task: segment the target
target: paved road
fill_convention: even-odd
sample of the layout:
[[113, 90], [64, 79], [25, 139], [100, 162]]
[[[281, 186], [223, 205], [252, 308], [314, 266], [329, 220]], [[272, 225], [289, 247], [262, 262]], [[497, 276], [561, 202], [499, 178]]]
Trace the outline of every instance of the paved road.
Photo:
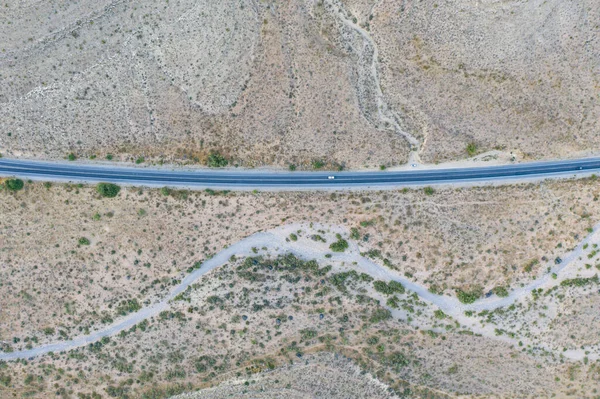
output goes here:
[[355, 172], [283, 172], [261, 171], [211, 170], [176, 170], [83, 164], [75, 162], [46, 162], [0, 158], [0, 176], [12, 176], [34, 179], [79, 182], [97, 182], [101, 181], [137, 185], [183, 187], [244, 188], [249, 189], [288, 188], [333, 188], [342, 189], [356, 187], [418, 185], [427, 184], [458, 183], [552, 177], [556, 177], [600, 171], [600, 158], [587, 158], [581, 159], [525, 163], [499, 166], [443, 169], [416, 169], [407, 171]]

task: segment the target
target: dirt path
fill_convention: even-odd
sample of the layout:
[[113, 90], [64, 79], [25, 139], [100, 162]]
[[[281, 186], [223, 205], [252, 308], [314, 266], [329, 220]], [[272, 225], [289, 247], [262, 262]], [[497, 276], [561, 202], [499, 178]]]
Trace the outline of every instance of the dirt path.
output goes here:
[[[230, 246], [202, 264], [201, 268], [196, 270], [184, 278], [180, 284], [170, 294], [160, 301], [137, 312], [129, 315], [104, 329], [71, 340], [48, 344], [27, 350], [4, 353], [0, 353], [0, 360], [11, 360], [34, 357], [52, 352], [66, 351], [87, 345], [107, 336], [111, 336], [161, 312], [169, 308], [169, 302], [176, 296], [201, 277], [216, 268], [227, 263], [233, 254], [237, 257], [254, 256], [253, 248], [268, 247], [270, 256], [289, 253], [305, 259], [315, 259], [319, 261], [336, 261], [343, 262], [358, 271], [366, 273], [379, 280], [394, 280], [402, 283], [406, 289], [415, 293], [423, 300], [437, 307], [463, 324], [469, 326], [475, 332], [491, 338], [511, 342], [515, 341], [505, 337], [495, 337], [493, 326], [482, 327], [478, 320], [465, 317], [464, 312], [468, 310], [481, 311], [505, 307], [530, 294], [532, 290], [548, 283], [557, 283], [561, 282], [560, 273], [574, 261], [583, 256], [583, 246], [593, 240], [598, 241], [600, 224], [573, 250], [564, 256], [562, 262], [545, 275], [526, 286], [514, 290], [505, 299], [494, 296], [479, 300], [472, 304], [461, 304], [456, 297], [433, 294], [427, 289], [360, 255], [360, 251], [356, 242], [349, 242], [350, 246], [346, 252], [332, 254], [327, 245], [304, 238], [294, 242], [285, 240], [292, 232], [303, 231], [307, 236], [319, 229], [335, 234], [347, 235], [347, 231], [337, 226], [327, 226], [315, 224], [293, 224], [280, 227], [267, 232], [256, 233]], [[585, 356], [583, 350], [561, 352], [563, 356], [577, 360]], [[559, 275], [559, 279], [551, 279], [551, 272]], [[331, 254], [330, 258], [324, 257]]]

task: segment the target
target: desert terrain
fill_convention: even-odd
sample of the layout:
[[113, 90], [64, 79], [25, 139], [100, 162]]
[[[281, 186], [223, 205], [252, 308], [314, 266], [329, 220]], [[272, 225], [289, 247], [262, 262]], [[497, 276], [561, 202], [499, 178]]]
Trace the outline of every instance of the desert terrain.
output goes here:
[[[576, 178], [482, 181], [458, 184], [342, 190], [224, 190], [66, 182], [39, 177], [0, 176], [0, 398], [127, 399], [275, 398], [600, 398], [600, 184], [597, 176], [580, 169]], [[59, 161], [75, 170], [80, 164], [197, 169], [284, 171], [335, 171], [319, 175], [338, 184], [337, 171], [465, 167], [598, 155], [600, 144], [600, 3], [596, 0], [567, 1], [355, 0], [5, 0], [0, 6], [0, 157]]]
[[598, 147], [600, 77], [599, 8], [595, 0], [572, 3], [559, 1], [499, 2], [365, 0], [221, 1], [85, 1], [69, 2], [8, 1], [0, 11], [0, 151], [4, 156], [56, 159], [72, 156], [128, 162], [206, 164], [209, 153], [217, 152], [228, 159], [231, 165], [311, 168], [370, 168], [405, 164], [409, 159], [432, 163], [461, 159], [483, 152], [497, 151], [519, 160], [565, 157], [588, 154]]
[[[361, 385], [356, 397], [452, 397], [459, 395], [506, 397], [544, 397], [553, 394], [590, 396], [596, 387], [598, 353], [597, 318], [593, 310], [597, 295], [598, 193], [596, 178], [497, 187], [343, 193], [191, 192], [123, 187], [115, 198], [101, 197], [94, 187], [27, 182], [21, 191], [2, 190], [2, 287], [4, 294], [0, 317], [3, 354], [10, 355], [48, 344], [63, 343], [109, 328], [163, 301], [166, 307], [111, 335], [86, 345], [25, 359], [2, 361], [2, 393], [44, 398], [51, 391], [67, 397], [167, 397], [200, 389], [199, 397], [250, 396], [276, 397], [284, 392], [297, 396], [344, 397], [344, 380]], [[244, 251], [235, 245], [258, 234], [273, 236]], [[190, 274], [203, 272], [175, 297], [171, 294]], [[306, 368], [306, 383], [292, 378], [294, 368]], [[214, 258], [219, 261], [212, 270], [202, 271]], [[402, 282], [398, 287], [386, 284], [389, 277]], [[586, 328], [572, 331], [573, 322]]]

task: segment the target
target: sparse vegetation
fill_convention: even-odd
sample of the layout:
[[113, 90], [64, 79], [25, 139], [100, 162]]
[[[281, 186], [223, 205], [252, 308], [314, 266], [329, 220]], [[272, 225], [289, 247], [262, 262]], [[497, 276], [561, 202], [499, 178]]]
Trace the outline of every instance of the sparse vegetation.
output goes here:
[[[506, 254], [517, 246], [528, 259], [538, 258], [548, 263], [578, 242], [572, 231], [579, 221], [578, 209], [564, 192], [560, 203], [546, 202], [526, 188], [443, 190], [436, 199], [424, 201], [420, 190], [375, 193], [253, 193], [209, 191], [185, 192], [130, 188], [108, 202], [84, 185], [57, 184], [47, 191], [39, 182], [26, 187], [35, 196], [5, 195], [4, 213], [19, 222], [5, 241], [2, 262], [14, 264], [16, 252], [29, 262], [18, 264], [24, 273], [4, 274], [2, 284], [10, 283], [20, 306], [31, 314], [33, 327], [22, 326], [8, 315], [14, 334], [3, 329], [4, 339], [0, 346], [6, 353], [90, 334], [154, 304], [226, 246], [259, 231], [300, 221], [300, 225], [274, 231], [282, 242], [289, 241], [295, 249], [312, 244], [330, 256], [326, 248], [343, 238], [332, 233], [348, 225], [350, 238], [360, 251], [391, 273], [402, 275], [445, 296], [457, 286], [469, 293], [477, 286], [498, 285], [491, 290], [496, 295], [530, 281], [532, 276], [523, 276], [525, 262]], [[535, 292], [536, 301], [526, 298], [531, 310], [519, 305], [455, 315], [451, 310], [440, 310], [396, 282], [376, 281], [344, 255], [320, 258], [316, 261], [275, 255], [275, 246], [255, 247], [250, 259], [228, 256], [226, 262], [198, 280], [168, 304], [168, 309], [111, 337], [75, 351], [45, 356], [44, 363], [66, 371], [44, 374], [44, 383], [37, 383], [39, 361], [30, 362], [35, 367], [9, 362], [0, 372], [12, 377], [10, 392], [36, 387], [52, 380], [52, 393], [62, 388], [107, 394], [106, 387], [125, 388], [128, 396], [139, 397], [156, 383], [216, 384], [216, 376], [242, 374], [252, 388], [252, 375], [261, 370], [280, 371], [279, 365], [302, 366], [322, 349], [353, 359], [367, 370], [376, 366], [380, 376], [399, 380], [408, 373], [427, 382], [427, 373], [442, 381], [453, 369], [452, 379], [459, 381], [487, 366], [495, 336], [525, 341], [517, 357], [511, 357], [512, 348], [500, 354], [511, 362], [530, 361], [531, 340], [543, 341], [532, 315], [556, 323], [555, 332], [563, 334], [562, 322], [577, 323], [571, 307], [558, 320], [543, 307], [565, 294], [584, 293], [587, 301], [595, 294], [593, 283], [573, 280], [555, 288]], [[467, 350], [479, 369], [432, 363], [441, 356], [462, 356]], [[50, 265], [31, 261], [25, 248], [43, 240], [42, 231], [49, 231], [44, 253]], [[43, 289], [19, 285], [22, 278], [47, 275], [53, 269], [60, 283], [48, 281]], [[576, 195], [589, 213], [594, 214], [593, 190], [577, 185]], [[556, 342], [567, 347], [580, 348], [579, 330]], [[596, 245], [592, 240], [581, 257], [591, 264], [581, 269], [589, 274], [596, 264], [586, 259]], [[555, 230], [547, 242], [534, 240], [547, 229]], [[34, 209], [57, 216], [46, 224]], [[470, 229], [473, 209], [479, 213], [478, 229]], [[522, 194], [519, 201], [503, 200], [505, 192]], [[507, 320], [517, 317], [526, 327], [511, 327]], [[94, 244], [88, 248], [77, 241], [82, 235]], [[508, 368], [500, 361], [493, 366], [494, 372]], [[223, 339], [228, 343], [228, 353], [219, 352]], [[61, 294], [66, 300], [56, 304], [50, 299]], [[552, 192], [560, 183], [548, 183], [547, 191]], [[212, 366], [207, 360], [194, 362], [204, 355], [214, 360]], [[309, 225], [320, 216], [330, 221]], [[9, 295], [6, 300], [9, 306], [18, 302]], [[76, 376], [80, 365], [87, 378]], [[528, 372], [529, 380], [544, 375]], [[108, 379], [100, 381], [94, 373], [101, 373]], [[557, 242], [562, 242], [564, 247], [553, 252]], [[503, 350], [505, 344], [493, 346], [494, 351]], [[204, 342], [208, 345], [191, 345], [186, 342]], [[522, 243], [537, 243], [532, 249]], [[48, 394], [49, 387], [36, 396]]]

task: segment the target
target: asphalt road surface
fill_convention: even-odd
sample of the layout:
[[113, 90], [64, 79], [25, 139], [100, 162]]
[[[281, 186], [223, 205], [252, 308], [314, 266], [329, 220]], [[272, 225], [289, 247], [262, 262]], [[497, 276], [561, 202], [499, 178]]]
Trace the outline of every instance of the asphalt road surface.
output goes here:
[[412, 170], [400, 171], [354, 172], [302, 172], [238, 171], [234, 169], [216, 170], [174, 170], [143, 167], [131, 167], [84, 164], [76, 162], [46, 162], [0, 158], [0, 176], [53, 181], [88, 182], [109, 182], [145, 186], [160, 186], [198, 188], [286, 189], [321, 188], [343, 189], [355, 187], [374, 187], [478, 182], [490, 182], [502, 180], [518, 180], [536, 178], [564, 177], [569, 175], [586, 174], [600, 170], [600, 158], [585, 158], [581, 159], [538, 162], [483, 167], [434, 169], [422, 169], [418, 167]]

